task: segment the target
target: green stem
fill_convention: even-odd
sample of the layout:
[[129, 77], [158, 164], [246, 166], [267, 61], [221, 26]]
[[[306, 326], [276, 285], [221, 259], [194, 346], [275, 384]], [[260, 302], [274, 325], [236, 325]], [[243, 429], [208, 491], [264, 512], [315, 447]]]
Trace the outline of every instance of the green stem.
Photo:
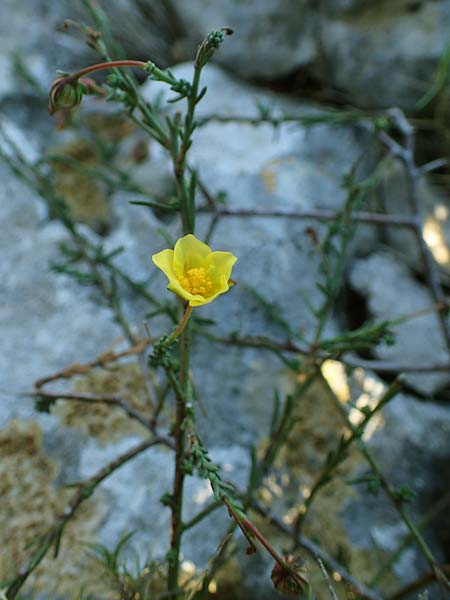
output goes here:
[[[184, 463], [186, 452], [186, 434], [184, 425], [186, 417], [186, 405], [190, 397], [190, 382], [189, 373], [191, 329], [188, 321], [193, 308], [188, 306], [180, 325], [172, 335], [176, 337], [181, 333], [180, 344], [180, 366], [178, 386], [174, 386], [176, 398], [175, 445], [175, 470], [173, 487], [171, 532], [167, 585], [170, 600], [176, 600], [178, 593], [179, 559], [183, 529], [182, 514], [183, 491], [185, 474]], [[174, 140], [172, 148], [172, 158], [180, 206], [183, 234], [194, 233], [194, 220], [185, 181], [186, 155], [190, 145], [201, 69], [196, 67], [192, 86], [188, 98], [188, 107], [181, 145], [178, 151]]]
[[[369, 584], [372, 587], [377, 587], [387, 574], [391, 572], [393, 565], [397, 562], [404, 552], [410, 545], [414, 541], [414, 537], [409, 532], [392, 555], [382, 566], [380, 569], [372, 579]], [[417, 529], [422, 530], [428, 525], [445, 510], [447, 510], [450, 502], [450, 491], [438, 501], [422, 519], [417, 523]]]
[[[181, 210], [181, 215], [183, 230], [184, 234], [193, 233], [194, 229], [194, 209], [190, 204], [190, 196], [185, 179], [186, 163], [186, 155], [191, 144], [191, 137], [194, 127], [194, 118], [201, 72], [201, 67], [197, 66], [195, 68], [191, 89], [188, 98], [188, 108], [185, 121], [181, 145], [178, 151], [175, 144], [173, 149], [174, 171]], [[177, 156], [174, 155], [177, 150]]]
[[177, 339], [181, 334], [185, 328], [188, 322], [192, 312], [192, 307], [189, 305], [187, 305], [184, 315], [178, 326], [168, 338], [168, 342], [171, 343]]
[[[372, 418], [391, 400], [401, 391], [402, 387], [401, 379], [397, 378], [386, 391], [372, 411], [366, 415], [358, 426], [352, 426], [351, 434], [345, 439], [341, 438], [338, 446], [334, 452], [327, 460], [322, 471], [311, 488], [310, 494], [303, 504], [294, 525], [294, 547], [301, 533], [302, 527], [311, 506], [317, 494], [321, 488], [331, 481], [335, 474], [337, 467], [346, 459], [348, 450], [355, 440], [361, 439], [366, 427]], [[318, 376], [327, 385], [322, 374]]]
[[175, 600], [178, 596], [178, 583], [180, 556], [181, 541], [183, 530], [182, 509], [185, 473], [184, 463], [186, 452], [186, 435], [184, 425], [186, 414], [186, 404], [189, 397], [189, 366], [190, 344], [190, 328], [188, 322], [189, 314], [187, 310], [188, 317], [184, 319], [185, 323], [180, 342], [180, 367], [178, 385], [174, 387], [176, 399], [175, 446], [175, 469], [173, 485], [170, 547], [168, 564], [167, 587], [169, 598]]
[[[407, 527], [412, 537], [428, 563], [431, 569], [435, 574], [436, 580], [444, 585], [450, 591], [450, 583], [443, 571], [442, 571], [431, 550], [428, 546], [419, 530], [406, 511], [402, 502], [384, 475], [379, 465], [372, 452], [360, 436], [358, 443], [361, 452], [366, 459], [384, 491], [399, 515]], [[335, 400], [335, 404], [342, 416], [345, 424], [353, 435], [358, 428], [350, 421], [345, 407], [336, 399], [333, 391], [324, 377], [322, 379]], [[390, 394], [388, 390], [385, 394]]]
[[[382, 473], [378, 464], [372, 453], [361, 438], [359, 441], [360, 448], [371, 467], [373, 472], [377, 475], [381, 485], [389, 498], [397, 510], [400, 516], [408, 528], [415, 541], [428, 563], [438, 582], [444, 584], [447, 589], [450, 590], [450, 583], [446, 576], [442, 570], [420, 532], [406, 511], [388, 482]], [[349, 427], [352, 427], [349, 422]]]

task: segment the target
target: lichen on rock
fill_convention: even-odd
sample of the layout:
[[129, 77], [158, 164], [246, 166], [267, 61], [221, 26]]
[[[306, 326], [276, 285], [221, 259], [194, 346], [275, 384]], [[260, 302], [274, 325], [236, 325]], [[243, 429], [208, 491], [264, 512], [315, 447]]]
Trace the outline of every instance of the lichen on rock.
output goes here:
[[[146, 430], [140, 423], [129, 418], [121, 408], [96, 402], [75, 401], [60, 401], [54, 410], [54, 414], [58, 417], [63, 425], [72, 427], [87, 435], [95, 438], [103, 445], [131, 435], [143, 435]], [[140, 411], [150, 418], [151, 412], [143, 375], [137, 363], [125, 363], [111, 367], [106, 370], [95, 370], [77, 379], [73, 387], [73, 392], [120, 396], [131, 407]]]
[[[62, 514], [69, 499], [73, 493], [73, 489], [58, 489], [54, 482], [60, 468], [44, 452], [42, 445], [42, 431], [35, 421], [13, 420], [0, 433], [0, 495], [1, 499], [0, 526], [3, 542], [0, 549], [0, 581], [6, 580], [31, 558], [39, 547], [39, 539], [54, 525], [58, 515]], [[70, 598], [84, 583], [97, 580], [93, 568], [87, 568], [89, 560], [85, 547], [81, 542], [94, 541], [104, 512], [100, 504], [92, 499], [84, 501], [77, 514], [69, 523], [65, 529], [58, 558], [54, 559], [50, 552], [28, 579], [25, 589], [33, 593], [43, 590], [53, 598]]]

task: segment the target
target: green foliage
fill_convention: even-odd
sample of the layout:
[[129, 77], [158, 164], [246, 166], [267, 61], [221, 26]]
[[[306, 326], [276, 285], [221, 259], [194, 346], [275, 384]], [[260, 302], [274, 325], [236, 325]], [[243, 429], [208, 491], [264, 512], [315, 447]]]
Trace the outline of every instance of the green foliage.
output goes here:
[[[148, 561], [144, 565], [140, 564], [138, 557], [135, 557], [135, 564], [133, 568], [128, 567], [130, 560], [126, 560], [122, 555], [135, 533], [134, 531], [123, 535], [112, 551], [102, 544], [84, 543], [90, 555], [100, 566], [112, 589], [116, 591], [122, 600], [151, 600], [162, 592], [164, 579], [163, 566], [159, 561]], [[89, 598], [90, 596], [84, 596], [81, 590], [81, 598]]]

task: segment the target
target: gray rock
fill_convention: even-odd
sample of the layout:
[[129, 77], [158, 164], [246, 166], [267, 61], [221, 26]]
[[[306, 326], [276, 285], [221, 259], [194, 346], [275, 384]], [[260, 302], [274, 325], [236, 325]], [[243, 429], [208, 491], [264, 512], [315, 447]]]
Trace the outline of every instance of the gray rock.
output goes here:
[[226, 42], [214, 59], [242, 77], [272, 80], [307, 71], [342, 92], [353, 105], [384, 108], [396, 105], [410, 109], [430, 87], [437, 63], [448, 45], [447, 31], [450, 20], [450, 1], [431, 2], [356, 0], [345, 0], [316, 3], [284, 1], [280, 2], [212, 2], [208, 0], [178, 0], [174, 3], [192, 46], [200, 41], [213, 29], [226, 25], [235, 28], [235, 36]]
[[[340, 186], [343, 176], [361, 153], [362, 145], [356, 130], [349, 127], [336, 128], [322, 126], [310, 129], [288, 125], [276, 131], [269, 125], [255, 127], [244, 124], [212, 122], [197, 130], [189, 159], [198, 171], [200, 179], [212, 193], [226, 192], [227, 206], [234, 208], [274, 208], [298, 210], [317, 207], [339, 210], [343, 205], [346, 193]], [[281, 316], [298, 332], [310, 337], [316, 321], [303, 298], [307, 298], [311, 305], [318, 306], [322, 297], [316, 286], [318, 274], [319, 258], [305, 230], [309, 225], [316, 230], [319, 237], [324, 236], [325, 226], [316, 222], [286, 219], [242, 218], [224, 218], [220, 220], [211, 242], [212, 248], [232, 250], [239, 258], [232, 275], [239, 283], [228, 295], [197, 311], [203, 316], [214, 319], [217, 325], [213, 331], [223, 335], [235, 331], [243, 336], [260, 334], [285, 338], [283, 330], [263, 317], [249, 293], [249, 287], [256, 289], [265, 299], [279, 307]], [[269, 356], [260, 355], [256, 350], [234, 351], [230, 348], [221, 353], [221, 373], [233, 373], [233, 379], [227, 377], [217, 386], [217, 372], [211, 368], [210, 345], [199, 341], [193, 357], [193, 367], [198, 375], [201, 396], [214, 413], [224, 416], [224, 420], [218, 419], [217, 425], [227, 441], [231, 442], [230, 436], [243, 435], [242, 441], [247, 442], [268, 419], [268, 410], [257, 416], [254, 411], [256, 405], [270, 405], [278, 368]], [[217, 113], [227, 115], [256, 114], [256, 100], [273, 105], [274, 95], [257, 93], [254, 88], [238, 83], [218, 68], [210, 66], [205, 70], [203, 82], [209, 90], [199, 107], [199, 117]], [[361, 227], [352, 251], [366, 253], [376, 243], [376, 231]], [[288, 109], [309, 114], [315, 110], [312, 106], [280, 100], [275, 106], [275, 112]], [[141, 183], [150, 187], [154, 172], [157, 177], [161, 170], [162, 156], [156, 155], [156, 170], [150, 164]], [[150, 100], [165, 91], [158, 84], [149, 81], [143, 88], [144, 96]], [[211, 217], [199, 216], [197, 220], [199, 237], [205, 236]], [[173, 70], [177, 76], [187, 79], [191, 77], [191, 65], [182, 65]], [[227, 423], [226, 416], [232, 406], [233, 412], [233, 429]], [[253, 415], [251, 423], [238, 419], [241, 414]], [[329, 323], [329, 333], [336, 329], [332, 318]], [[214, 402], [218, 387], [221, 392], [220, 401]]]
[[[431, 306], [433, 301], [427, 288], [414, 280], [408, 268], [389, 252], [379, 252], [366, 259], [357, 260], [350, 274], [350, 285], [367, 299], [369, 313], [378, 320], [393, 320], [397, 318]], [[417, 365], [426, 365], [448, 361], [448, 353], [436, 314], [430, 313], [407, 321], [394, 327], [396, 343], [392, 346], [383, 345], [376, 348], [376, 355], [384, 360]], [[425, 394], [433, 394], [450, 382], [450, 373], [436, 372], [428, 374], [406, 374], [407, 383]]]
[[[450, 280], [450, 218], [450, 201], [441, 188], [431, 184], [425, 177], [418, 182], [418, 192], [421, 205], [421, 215], [424, 225], [423, 230], [424, 236], [444, 280]], [[403, 167], [397, 162], [393, 162], [386, 174], [383, 184], [386, 200], [384, 208], [387, 213], [402, 215], [411, 214], [408, 182]], [[385, 240], [411, 269], [422, 272], [422, 261], [418, 244], [414, 233], [404, 228], [386, 228]]]
[[186, 31], [185, 46], [190, 47], [193, 54], [195, 48], [211, 31], [226, 26], [235, 30], [233, 38], [227, 41], [216, 55], [216, 61], [243, 77], [267, 80], [280, 78], [312, 62], [316, 54], [316, 43], [314, 39], [310, 13], [305, 0], [292, 2], [292, 0], [267, 0], [263, 2], [255, 0], [224, 2], [211, 2], [211, 0], [192, 0], [188, 2], [181, 0], [175, 0], [173, 4]]
[[[7, 390], [2, 403], [1, 425], [13, 416], [32, 417], [31, 404], [20, 403], [13, 395], [30, 389], [33, 381], [72, 362], [89, 360], [107, 348], [122, 334], [113, 323], [110, 312], [93, 301], [91, 292], [48, 270], [49, 263], [59, 260], [58, 244], [68, 236], [59, 223], [44, 221], [45, 213], [37, 197], [5, 174], [0, 179], [0, 215], [5, 228], [0, 243], [3, 258], [0, 267], [0, 309], [2, 372], [2, 391]], [[203, 183], [214, 193], [225, 191], [230, 208], [342, 208], [346, 196], [339, 183], [356, 158], [366, 151], [365, 141], [354, 128], [323, 126], [312, 129], [287, 124], [275, 131], [269, 126], [211, 123], [197, 130], [191, 159]], [[303, 294], [314, 307], [322, 300], [316, 286], [319, 259], [305, 229], [312, 225], [320, 238], [326, 227], [310, 221], [222, 218], [210, 242], [214, 249], [232, 250], [239, 258], [234, 275], [239, 285], [216, 302], [198, 310], [198, 315], [216, 320], [215, 332], [222, 335], [235, 332], [285, 338], [283, 327], [264, 316], [249, 292], [250, 286], [279, 308], [284, 319], [297, 331], [310, 336], [315, 322], [303, 299]], [[192, 368], [208, 417], [199, 416], [199, 426], [215, 460], [223, 463], [225, 476], [243, 486], [248, 467], [247, 445], [266, 431], [274, 387], [287, 392], [291, 385], [272, 356], [255, 350], [215, 347], [199, 337], [194, 346]], [[167, 548], [167, 513], [162, 517], [158, 498], [171, 487], [171, 456], [162, 450], [152, 450], [114, 475], [105, 485], [111, 516], [102, 527], [100, 538], [111, 547], [126, 530], [138, 528], [137, 546], [145, 556], [151, 539], [154, 553], [160, 556]], [[112, 199], [115, 222], [111, 234], [104, 240], [106, 249], [124, 246], [124, 252], [116, 260], [132, 277], [143, 278], [152, 273], [151, 254], [169, 246], [158, 231], [162, 225], [175, 240], [180, 232], [177, 220], [162, 221], [142, 207], [129, 206], [130, 195], [117, 192]], [[426, 293], [418, 290], [400, 267], [393, 272], [389, 260], [381, 260], [367, 276], [364, 262], [357, 263], [354, 271], [355, 285], [373, 298], [373, 311], [377, 316], [396, 315], [384, 304], [376, 281], [384, 280], [383, 295], [393, 289], [395, 306], [402, 314], [416, 308], [417, 297], [429, 303]], [[75, 456], [68, 456], [68, 448], [53, 431], [58, 422], [52, 414], [41, 421], [47, 434], [46, 447], [53, 457], [68, 465], [64, 477], [86, 476], [137, 441], [129, 438], [101, 449], [94, 440], [83, 444], [76, 435], [71, 442]], [[237, 82], [217, 68], [207, 67], [204, 80], [209, 89], [199, 113], [257, 114], [256, 99], [273, 104], [275, 96]], [[218, 537], [228, 521], [224, 511], [211, 515], [202, 528], [186, 535], [185, 555], [203, 564], [217, 545]], [[134, 173], [142, 185], [164, 189], [170, 173], [167, 157], [152, 144], [152, 161]], [[206, 482], [191, 479], [186, 496], [187, 517], [193, 516], [211, 497]], [[375, 231], [360, 227], [352, 253], [365, 254], [375, 247], [377, 239]], [[138, 327], [148, 307], [127, 294], [124, 305], [133, 326]], [[13, 134], [28, 157], [36, 156], [36, 146], [27, 131], [13, 130]], [[435, 322], [424, 331], [430, 343], [425, 358], [432, 357], [430, 347], [442, 348]], [[411, 380], [419, 389], [433, 390], [447, 381], [441, 373], [441, 379]], [[280, 99], [277, 111], [288, 109], [313, 113], [314, 107]], [[152, 292], [160, 298], [167, 298], [165, 277], [159, 273], [152, 283]], [[204, 238], [212, 216], [202, 215], [198, 219], [198, 236]], [[157, 83], [147, 83], [143, 91], [150, 100], [161, 91]], [[153, 333], [167, 333], [169, 323], [158, 320]], [[181, 66], [174, 72], [188, 79], [191, 67]], [[399, 281], [404, 284], [405, 302], [399, 303]], [[331, 318], [327, 334], [336, 330], [336, 324]]]
[[[150, 449], [124, 466], [104, 482], [103, 489], [109, 501], [109, 517], [99, 532], [100, 541], [109, 548], [115, 547], [121, 537], [132, 530], [136, 531], [128, 548], [131, 558], [136, 551], [138, 556], [153, 559], [163, 559], [169, 542], [170, 510], [161, 505], [160, 500], [164, 493], [171, 493], [173, 482], [173, 454], [166, 450]], [[214, 552], [229, 523], [229, 518], [225, 508], [219, 508], [193, 530], [189, 531], [184, 538], [183, 549], [184, 556], [200, 568], [205, 567], [209, 558]], [[139, 439], [127, 438], [115, 445], [101, 448], [91, 439], [81, 451], [79, 476], [84, 479], [96, 472], [99, 465], [107, 463], [139, 443]], [[221, 466], [223, 477], [241, 487], [245, 485], [249, 464], [249, 453], [240, 446], [219, 447], [211, 451], [211, 459]], [[214, 499], [208, 482], [195, 476], [187, 478], [184, 499], [184, 518], [187, 522], [208, 505]]]
[[[36, 97], [37, 90], [31, 87], [21, 78], [18, 70], [14, 68], [14, 61], [18, 58], [27, 72], [37, 83], [42, 92], [46, 93], [57, 70], [70, 71], [76, 70], [100, 60], [98, 54], [86, 44], [82, 34], [73, 27], [65, 31], [63, 26], [66, 18], [93, 26], [94, 30], [98, 28], [88, 10], [82, 7], [81, 1], [61, 0], [56, 4], [51, 0], [3, 0], [1, 10], [0, 37], [0, 100], [16, 95], [33, 94], [35, 100], [41, 101], [41, 97]], [[171, 10], [168, 3], [143, 3], [132, 0], [116, 0], [108, 3], [98, 3], [99, 10], [103, 8], [115, 40], [128, 58], [151, 59], [165, 67], [176, 59], [177, 55], [175, 40], [181, 35], [176, 16]]]
[[[319, 57], [316, 70], [322, 78], [344, 92], [352, 102], [361, 106], [378, 107], [400, 106], [410, 110], [429, 88], [432, 83], [437, 63], [448, 45], [448, 26], [450, 22], [450, 2], [399, 2], [352, 2], [340, 3], [341, 9], [333, 6], [319, 15], [318, 36]], [[345, 12], [346, 7], [351, 11], [350, 15]]]
[[90, 292], [67, 279], [49, 271], [51, 264], [60, 260], [58, 245], [68, 238], [65, 229], [57, 222], [45, 222], [40, 199], [15, 180], [2, 167], [2, 183], [0, 189], [0, 212], [4, 230], [0, 243], [3, 259], [0, 266], [0, 320], [2, 331], [0, 344], [2, 359], [2, 395], [5, 394], [0, 420], [2, 424], [14, 417], [29, 417], [33, 414], [31, 400], [17, 400], [17, 395], [31, 390], [34, 381], [44, 375], [60, 369], [73, 362], [91, 360], [121, 335], [112, 321], [109, 310], [100, 306], [92, 300]]

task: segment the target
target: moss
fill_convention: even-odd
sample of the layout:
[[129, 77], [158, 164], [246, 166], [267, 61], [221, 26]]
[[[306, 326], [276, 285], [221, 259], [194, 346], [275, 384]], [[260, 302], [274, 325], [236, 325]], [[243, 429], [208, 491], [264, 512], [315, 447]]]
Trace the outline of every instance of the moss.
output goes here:
[[53, 153], [67, 158], [69, 161], [54, 161], [53, 166], [56, 179], [56, 190], [65, 200], [70, 209], [74, 220], [88, 225], [99, 232], [107, 231], [111, 224], [111, 217], [110, 206], [104, 189], [100, 186], [95, 178], [83, 172], [76, 166], [69, 163], [71, 158], [82, 167], [94, 167], [96, 163], [96, 154], [90, 145], [82, 140], [77, 140], [53, 150]]
[[[54, 482], [59, 468], [42, 450], [42, 433], [37, 422], [11, 421], [0, 433], [0, 495], [1, 499], [0, 526], [3, 541], [0, 550], [0, 580], [6, 580], [12, 577], [37, 549], [39, 538], [51, 528], [57, 515], [62, 513], [74, 490], [58, 489]], [[25, 589], [33, 594], [43, 590], [52, 598], [71, 598], [84, 582], [97, 579], [98, 575], [89, 566], [89, 560], [80, 541], [94, 541], [103, 514], [99, 504], [91, 498], [85, 502], [65, 530], [58, 559], [54, 560], [51, 551], [29, 578]]]
[[[85, 402], [73, 401], [60, 401], [54, 411], [64, 425], [72, 427], [87, 435], [94, 437], [102, 443], [106, 444], [130, 435], [144, 435], [146, 431], [144, 427], [136, 421], [129, 418], [122, 409], [99, 403], [89, 404]], [[100, 395], [105, 394], [119, 396], [131, 406], [150, 418], [151, 412], [147, 397], [145, 382], [141, 371], [137, 363], [126, 363], [104, 370], [95, 370], [88, 374], [77, 379], [74, 386], [73, 391]]]
[[94, 112], [85, 115], [83, 120], [87, 128], [95, 135], [99, 138], [101, 142], [110, 144], [118, 142], [127, 137], [136, 131], [137, 127], [127, 116], [118, 113], [114, 114], [106, 114], [98, 112]]

